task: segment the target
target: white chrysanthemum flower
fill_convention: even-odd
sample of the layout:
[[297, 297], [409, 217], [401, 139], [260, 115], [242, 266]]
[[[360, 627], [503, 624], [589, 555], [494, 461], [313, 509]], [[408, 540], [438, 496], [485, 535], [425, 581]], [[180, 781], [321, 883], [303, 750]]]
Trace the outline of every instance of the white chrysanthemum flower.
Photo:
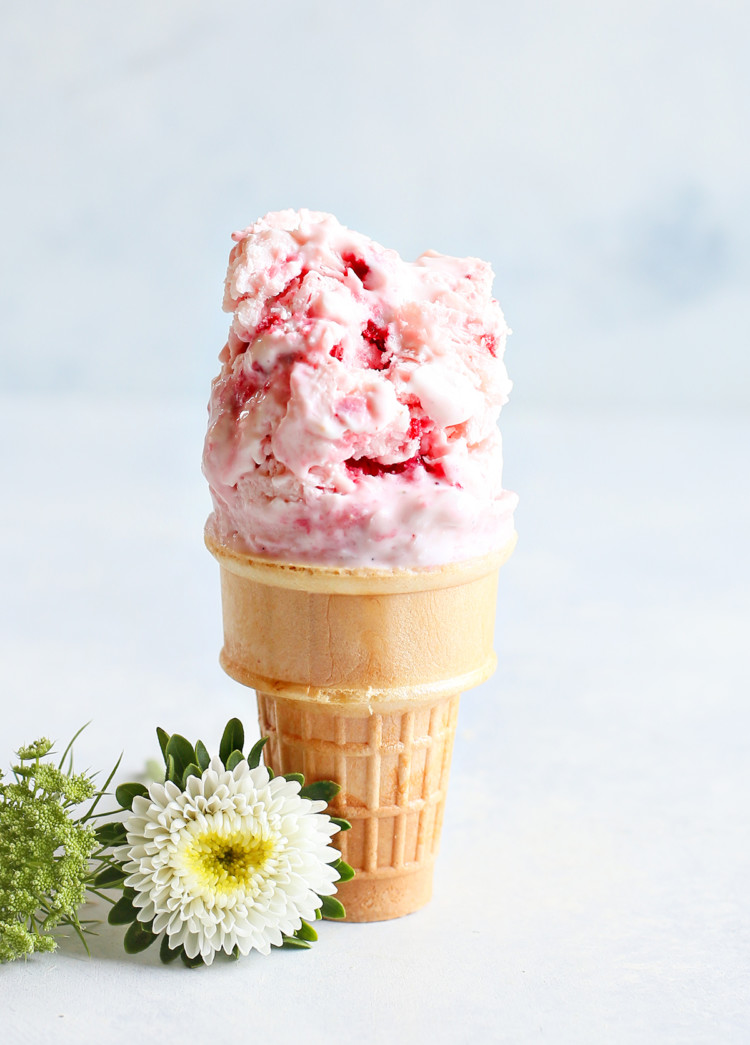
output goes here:
[[300, 798], [300, 785], [278, 776], [271, 779], [265, 767], [250, 769], [245, 759], [229, 772], [216, 757], [201, 777], [190, 777], [184, 791], [172, 782], [150, 785], [148, 797], [135, 797], [131, 814], [125, 822], [128, 844], [124, 852], [127, 885], [137, 891], [132, 904], [139, 909], [138, 921], [149, 924], [156, 935], [166, 930], [173, 950], [182, 945], [189, 959], [199, 956], [209, 965], [218, 951], [232, 952], [235, 947], [244, 955], [254, 948], [263, 954], [300, 928], [302, 919], [312, 920], [323, 896], [334, 894], [339, 873], [329, 865], [341, 855], [328, 843], [338, 829], [323, 812], [327, 803]]

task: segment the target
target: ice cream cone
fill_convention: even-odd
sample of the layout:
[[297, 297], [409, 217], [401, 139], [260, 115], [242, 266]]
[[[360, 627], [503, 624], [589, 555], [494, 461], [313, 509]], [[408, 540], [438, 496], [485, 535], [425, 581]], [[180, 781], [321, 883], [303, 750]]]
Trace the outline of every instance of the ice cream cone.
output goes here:
[[220, 563], [224, 627], [223, 669], [233, 678], [257, 691], [261, 734], [269, 737], [265, 761], [276, 773], [303, 772], [307, 781], [334, 779], [342, 786], [329, 811], [352, 822], [352, 830], [336, 836], [344, 857], [357, 871], [355, 879], [338, 887], [350, 921], [373, 921], [401, 916], [422, 907], [431, 897], [433, 866], [439, 842], [460, 693], [488, 678], [496, 666], [493, 642], [498, 569], [511, 554], [516, 538], [499, 552], [466, 562], [416, 570], [319, 567], [265, 561], [219, 545], [207, 532], [206, 544]]

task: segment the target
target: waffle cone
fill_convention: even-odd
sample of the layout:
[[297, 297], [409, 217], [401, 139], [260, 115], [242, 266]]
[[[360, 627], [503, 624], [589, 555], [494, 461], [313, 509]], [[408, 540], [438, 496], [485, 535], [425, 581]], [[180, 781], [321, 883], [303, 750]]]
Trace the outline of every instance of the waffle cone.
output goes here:
[[386, 570], [313, 567], [260, 560], [220, 545], [207, 533], [206, 543], [221, 565], [224, 644], [220, 659], [227, 674], [257, 691], [261, 735], [269, 736], [265, 761], [276, 773], [303, 772], [307, 781], [334, 779], [342, 786], [329, 811], [352, 822], [352, 829], [335, 837], [344, 859], [355, 868], [356, 878], [338, 887], [350, 921], [371, 921], [397, 917], [422, 907], [431, 896], [433, 866], [439, 844], [460, 693], [488, 678], [496, 666], [493, 642], [498, 569], [511, 553], [516, 538], [500, 552], [468, 562], [421, 570]]

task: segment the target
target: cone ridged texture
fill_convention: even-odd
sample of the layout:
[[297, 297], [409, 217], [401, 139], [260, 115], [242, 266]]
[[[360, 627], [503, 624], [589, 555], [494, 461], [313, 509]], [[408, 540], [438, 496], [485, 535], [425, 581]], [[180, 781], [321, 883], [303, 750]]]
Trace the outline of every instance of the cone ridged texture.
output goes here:
[[331, 814], [351, 821], [352, 828], [335, 839], [343, 857], [358, 872], [353, 882], [340, 884], [338, 892], [351, 920], [378, 920], [408, 913], [429, 900], [433, 866], [440, 838], [459, 703], [459, 695], [402, 710], [380, 710], [370, 714], [360, 709], [332, 708], [258, 692], [259, 721], [262, 735], [268, 736], [267, 761], [277, 773], [302, 772], [307, 780], [336, 779], [342, 790], [329, 807]]
[[497, 663], [492, 646], [498, 568], [509, 557], [515, 542], [488, 558], [426, 570], [350, 570], [264, 562], [220, 546], [207, 533], [207, 545], [221, 565], [225, 641], [220, 662], [229, 675], [257, 691], [261, 735], [269, 737], [264, 760], [276, 773], [302, 772], [307, 782], [329, 778], [342, 786], [329, 811], [352, 822], [352, 830], [336, 835], [336, 844], [357, 873], [353, 881], [338, 885], [350, 921], [369, 921], [397, 917], [418, 909], [429, 900], [444, 810], [460, 692], [487, 679]]

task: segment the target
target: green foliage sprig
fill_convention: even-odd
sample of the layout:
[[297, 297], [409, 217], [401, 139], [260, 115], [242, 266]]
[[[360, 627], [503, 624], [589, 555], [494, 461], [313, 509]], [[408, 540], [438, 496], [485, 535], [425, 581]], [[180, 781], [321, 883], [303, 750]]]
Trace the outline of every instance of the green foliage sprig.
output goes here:
[[57, 943], [51, 931], [61, 926], [74, 930], [88, 953], [86, 935], [92, 932], [93, 921], [81, 919], [79, 911], [90, 895], [100, 896], [98, 881], [115, 867], [108, 827], [96, 828], [96, 810], [119, 765], [119, 759], [102, 788], [96, 788], [94, 775], [73, 772], [73, 745], [82, 730], [78, 731], [65, 749], [58, 765], [45, 757], [53, 753], [53, 743], [45, 737], [17, 750], [18, 763], [11, 766], [13, 780], [0, 783], [0, 961], [9, 961], [41, 951], [53, 951]]

